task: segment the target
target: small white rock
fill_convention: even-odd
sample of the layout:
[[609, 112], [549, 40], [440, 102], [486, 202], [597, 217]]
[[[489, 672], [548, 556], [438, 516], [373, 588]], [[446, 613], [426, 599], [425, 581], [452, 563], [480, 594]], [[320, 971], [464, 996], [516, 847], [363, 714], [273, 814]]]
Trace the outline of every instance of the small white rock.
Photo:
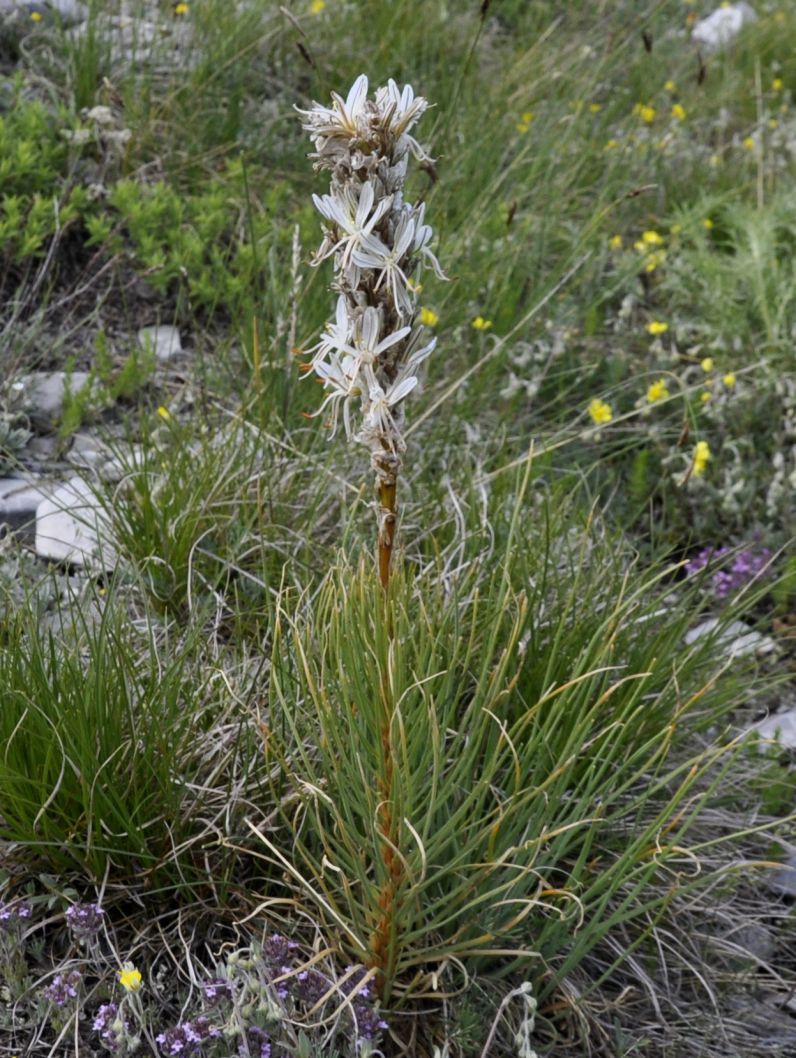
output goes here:
[[63, 27], [69, 27], [86, 20], [89, 14], [87, 6], [77, 0], [5, 0], [0, 5], [0, 15], [15, 15], [29, 21], [31, 14], [35, 13], [41, 15], [43, 19], [47, 19], [59, 22]]
[[796, 708], [791, 708], [771, 715], [754, 725], [750, 730], [757, 733], [761, 738], [778, 741], [785, 748], [796, 749]]
[[146, 350], [152, 349], [157, 360], [163, 362], [167, 361], [182, 352], [182, 346], [179, 331], [177, 327], [165, 325], [142, 328], [138, 333], [138, 340], [141, 347]]
[[715, 9], [711, 14], [697, 22], [692, 31], [692, 41], [710, 50], [716, 50], [729, 44], [738, 34], [744, 25], [756, 21], [757, 15], [749, 3], [744, 1]]
[[56, 561], [65, 561], [79, 566], [96, 565], [105, 570], [112, 569], [115, 563], [115, 552], [110, 542], [108, 520], [90, 486], [80, 478], [75, 477], [54, 489], [51, 495], [40, 502], [36, 512], [36, 552], [41, 557]]
[[48, 494], [38, 485], [22, 479], [8, 478], [0, 480], [0, 535], [5, 527], [32, 538], [35, 534], [35, 520], [38, 507]]
[[766, 880], [769, 888], [778, 894], [796, 898], [796, 854], [791, 854], [782, 866], [768, 874]]
[[[753, 653], [762, 654], [769, 653], [777, 647], [773, 639], [763, 636], [740, 621], [733, 621], [721, 628], [717, 636], [717, 644], [721, 646], [729, 657], [737, 657]], [[716, 634], [720, 621], [716, 618], [709, 618], [685, 634], [685, 643], [689, 645], [704, 637]]]
[[67, 396], [67, 392], [74, 396], [81, 392], [90, 381], [90, 373], [76, 371], [69, 375], [63, 371], [55, 372], [35, 372], [22, 379], [24, 396], [23, 401], [26, 412], [31, 422], [36, 428], [46, 431], [54, 428], [62, 416]]
[[46, 6], [56, 14], [60, 19], [63, 25], [68, 26], [84, 21], [88, 18], [89, 11], [85, 4], [75, 0], [46, 0]]
[[87, 431], [78, 431], [73, 435], [71, 447], [66, 457], [71, 464], [82, 468], [91, 469], [97, 468], [100, 464], [108, 458], [108, 454], [103, 445], [95, 435]]

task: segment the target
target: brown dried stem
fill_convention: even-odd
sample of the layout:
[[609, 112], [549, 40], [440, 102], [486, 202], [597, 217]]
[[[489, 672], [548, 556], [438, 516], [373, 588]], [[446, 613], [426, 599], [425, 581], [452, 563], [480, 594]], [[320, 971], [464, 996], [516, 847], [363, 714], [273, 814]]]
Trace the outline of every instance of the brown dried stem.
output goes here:
[[388, 590], [391, 565], [396, 529], [397, 505], [397, 481], [398, 461], [392, 453], [386, 452], [374, 460], [377, 476], [379, 508], [378, 515], [378, 561], [380, 582], [384, 592]]

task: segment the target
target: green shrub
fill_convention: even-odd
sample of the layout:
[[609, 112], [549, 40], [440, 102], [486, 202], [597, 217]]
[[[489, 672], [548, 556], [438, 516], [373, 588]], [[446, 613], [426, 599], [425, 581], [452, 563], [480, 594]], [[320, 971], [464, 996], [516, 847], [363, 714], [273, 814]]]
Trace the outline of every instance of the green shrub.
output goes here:
[[546, 996], [612, 931], [666, 904], [664, 878], [680, 858], [690, 824], [727, 761], [720, 741], [704, 753], [694, 747], [695, 732], [720, 723], [732, 692], [719, 682], [705, 642], [684, 648], [689, 600], [666, 605], [656, 584], [665, 571], [640, 573], [595, 524], [583, 529], [518, 497], [512, 509], [491, 509], [490, 531], [505, 547], [498, 562], [478, 561], [475, 539], [468, 540], [466, 573], [446, 579], [435, 566], [418, 575], [398, 573], [385, 600], [370, 569], [343, 564], [330, 572], [313, 604], [304, 608], [288, 594], [279, 603], [274, 642], [267, 753], [283, 777], [274, 797], [294, 789], [283, 818], [294, 840], [291, 851], [260, 830], [265, 859], [287, 871], [299, 897], [353, 958], [377, 969], [385, 1000], [433, 986], [429, 973], [453, 958], [477, 965], [509, 960]]

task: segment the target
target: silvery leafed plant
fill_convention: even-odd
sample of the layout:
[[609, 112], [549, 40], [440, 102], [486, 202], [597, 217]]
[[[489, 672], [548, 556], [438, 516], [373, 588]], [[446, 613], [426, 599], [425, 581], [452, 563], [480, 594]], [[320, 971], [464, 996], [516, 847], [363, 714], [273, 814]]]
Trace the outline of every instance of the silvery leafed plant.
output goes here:
[[339, 292], [334, 321], [327, 325], [306, 366], [323, 381], [326, 394], [318, 413], [328, 413], [333, 434], [341, 415], [347, 437], [368, 446], [376, 477], [379, 505], [379, 572], [382, 585], [387, 588], [395, 531], [397, 478], [404, 449], [404, 400], [418, 383], [417, 369], [435, 348], [417, 321], [415, 277], [423, 265], [430, 265], [439, 278], [445, 278], [429, 246], [433, 231], [425, 222], [425, 205], [404, 202], [403, 189], [410, 152], [421, 161], [428, 158], [410, 131], [429, 104], [408, 85], [401, 91], [392, 79], [369, 99], [367, 76], [359, 76], [345, 99], [333, 92], [331, 108], [315, 103], [310, 110], [299, 110], [315, 147], [314, 168], [331, 172], [330, 193], [312, 198], [324, 221], [324, 239], [312, 263], [317, 264], [332, 256], [335, 272], [333, 287]]

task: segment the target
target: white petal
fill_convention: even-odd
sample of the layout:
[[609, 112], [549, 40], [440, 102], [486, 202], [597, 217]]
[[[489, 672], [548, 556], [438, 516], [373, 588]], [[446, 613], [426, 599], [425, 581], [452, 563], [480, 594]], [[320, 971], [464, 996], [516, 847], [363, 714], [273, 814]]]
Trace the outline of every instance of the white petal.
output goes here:
[[405, 338], [407, 334], [411, 331], [411, 327], [406, 326], [391, 334], [384, 338], [378, 345], [375, 350], [377, 355], [385, 351]]
[[409, 376], [390, 388], [386, 398], [391, 407], [407, 396], [415, 387], [418, 383], [417, 377], [413, 376]]
[[356, 227], [361, 228], [371, 211], [374, 199], [375, 192], [372, 182], [368, 181], [363, 184], [361, 190], [355, 216]]
[[380, 326], [380, 322], [378, 310], [372, 307], [368, 307], [365, 311], [362, 320], [360, 334], [362, 346], [369, 350], [374, 350], [377, 344]]
[[412, 243], [415, 236], [414, 220], [406, 212], [401, 218], [398, 225], [395, 236], [395, 242], [393, 254], [394, 259], [398, 261], [402, 258]]
[[365, 74], [361, 74], [357, 78], [349, 92], [345, 102], [346, 109], [351, 116], [355, 116], [360, 109], [367, 95], [368, 89], [368, 79]]

